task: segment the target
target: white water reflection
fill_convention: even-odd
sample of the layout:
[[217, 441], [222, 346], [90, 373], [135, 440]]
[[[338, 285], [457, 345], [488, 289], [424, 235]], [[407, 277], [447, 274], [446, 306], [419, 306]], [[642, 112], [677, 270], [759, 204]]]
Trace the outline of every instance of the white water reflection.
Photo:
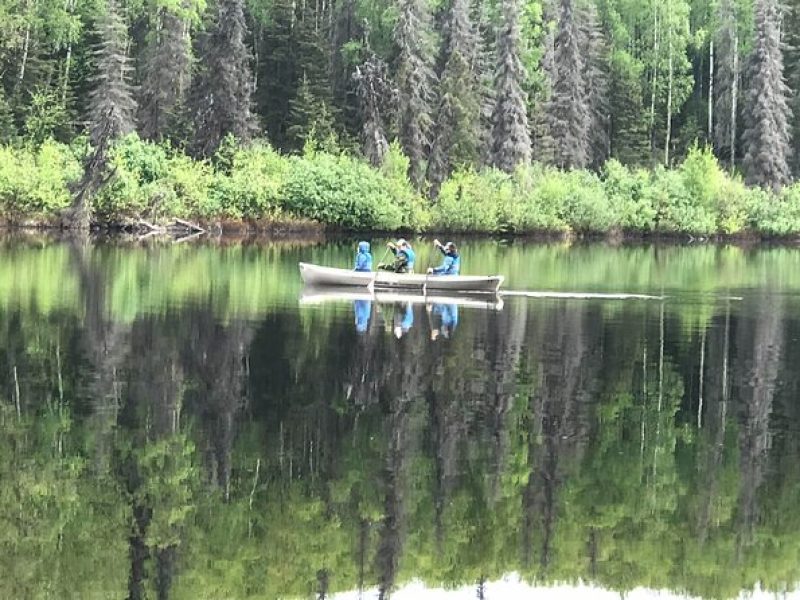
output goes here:
[[[392, 600], [474, 600], [475, 598], [507, 600], [575, 600], [699, 600], [699, 596], [687, 595], [664, 590], [656, 590], [645, 588], [638, 588], [625, 592], [615, 591], [581, 583], [546, 586], [532, 585], [521, 580], [517, 574], [509, 574], [501, 580], [485, 583], [481, 595], [477, 585], [460, 587], [456, 589], [433, 588], [427, 587], [421, 582], [415, 581], [393, 592], [391, 596]], [[757, 589], [741, 592], [737, 598], [741, 600], [793, 600], [800, 599], [800, 590], [778, 592]], [[380, 597], [378, 588], [335, 594], [332, 600], [372, 600]]]

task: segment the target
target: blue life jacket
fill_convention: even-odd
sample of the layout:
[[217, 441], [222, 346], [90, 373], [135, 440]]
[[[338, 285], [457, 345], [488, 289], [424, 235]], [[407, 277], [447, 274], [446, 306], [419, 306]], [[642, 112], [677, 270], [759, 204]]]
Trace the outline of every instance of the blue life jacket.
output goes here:
[[372, 264], [373, 260], [370, 251], [370, 244], [367, 242], [361, 241], [358, 246], [358, 251], [356, 255], [354, 271], [372, 272]]
[[416, 255], [413, 249], [410, 245], [406, 245], [408, 246], [401, 251], [406, 254], [408, 262], [407, 266], [408, 270], [413, 270], [415, 262]]
[[457, 254], [451, 254], [445, 254], [443, 262], [440, 266], [433, 269], [432, 272], [438, 275], [458, 275], [460, 272], [460, 256]]

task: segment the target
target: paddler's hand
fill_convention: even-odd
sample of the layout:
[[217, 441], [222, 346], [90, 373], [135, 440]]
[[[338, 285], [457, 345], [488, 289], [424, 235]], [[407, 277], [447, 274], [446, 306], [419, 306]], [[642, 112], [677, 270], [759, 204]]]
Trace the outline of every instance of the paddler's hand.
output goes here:
[[435, 239], [433, 243], [434, 245], [434, 247], [438, 248], [442, 246], [441, 242], [437, 239]]
[[395, 248], [395, 244], [392, 242], [387, 242], [387, 244], [386, 244], [388, 248]]
[[432, 268], [428, 268], [427, 270], [427, 274], [429, 274], [429, 275], [433, 273], [433, 269]]

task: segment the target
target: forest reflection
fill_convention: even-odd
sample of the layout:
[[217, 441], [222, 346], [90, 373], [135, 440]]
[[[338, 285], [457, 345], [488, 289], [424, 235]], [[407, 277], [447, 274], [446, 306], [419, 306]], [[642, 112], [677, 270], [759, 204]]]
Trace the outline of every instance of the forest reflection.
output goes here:
[[[793, 589], [800, 576], [800, 489], [797, 320], [791, 297], [765, 287], [731, 298], [624, 302], [510, 299], [501, 307], [369, 302], [368, 312], [354, 300], [317, 307], [278, 302], [256, 315], [224, 310], [216, 292], [148, 310], [121, 311], [114, 272], [90, 244], [65, 245], [70, 301], [49, 301], [42, 283], [23, 302], [1, 298], [0, 425], [0, 597], [251, 598], [320, 598], [367, 589], [382, 599], [418, 580], [430, 588], [471, 589], [479, 597], [510, 572], [532, 587], [571, 584], [622, 592], [643, 588], [711, 598], [731, 598], [756, 587], [775, 593]], [[237, 262], [220, 262], [234, 272]]]

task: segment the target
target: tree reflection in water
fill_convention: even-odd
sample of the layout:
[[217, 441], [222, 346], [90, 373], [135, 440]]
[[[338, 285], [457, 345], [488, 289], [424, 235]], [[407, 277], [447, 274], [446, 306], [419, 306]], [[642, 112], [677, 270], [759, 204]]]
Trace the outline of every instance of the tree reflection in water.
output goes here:
[[[603, 598], [599, 588], [635, 598], [640, 588], [727, 599], [758, 586], [769, 593], [793, 588], [800, 575], [800, 461], [796, 308], [790, 299], [763, 287], [740, 302], [713, 298], [702, 302], [620, 302], [510, 299], [500, 311], [441, 303], [392, 305], [375, 302], [304, 308], [254, 295], [248, 313], [230, 278], [182, 300], [132, 294], [126, 263], [112, 250], [83, 241], [53, 253], [65, 280], [57, 292], [33, 277], [29, 295], [0, 298], [3, 332], [0, 417], [1, 597], [34, 597], [44, 588], [57, 597], [199, 598], [292, 597], [429, 597], [417, 586], [458, 591], [464, 597], [564, 596], [559, 584]], [[26, 273], [37, 249], [6, 257]], [[233, 272], [247, 260], [220, 263]], [[178, 285], [164, 273], [159, 286]]]

